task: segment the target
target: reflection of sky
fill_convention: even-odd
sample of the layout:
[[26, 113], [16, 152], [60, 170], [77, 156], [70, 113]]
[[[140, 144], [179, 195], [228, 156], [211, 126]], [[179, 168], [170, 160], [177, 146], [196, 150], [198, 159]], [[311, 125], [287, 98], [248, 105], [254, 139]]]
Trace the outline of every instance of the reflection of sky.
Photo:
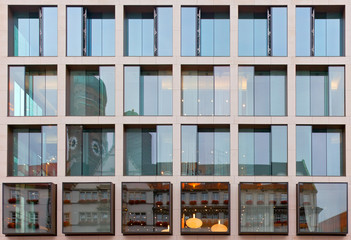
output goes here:
[[347, 184], [315, 184], [315, 188], [316, 187], [318, 192], [317, 195], [317, 206], [323, 209], [320, 213], [319, 216], [319, 222], [321, 222], [325, 220], [333, 217], [346, 211], [346, 202]]

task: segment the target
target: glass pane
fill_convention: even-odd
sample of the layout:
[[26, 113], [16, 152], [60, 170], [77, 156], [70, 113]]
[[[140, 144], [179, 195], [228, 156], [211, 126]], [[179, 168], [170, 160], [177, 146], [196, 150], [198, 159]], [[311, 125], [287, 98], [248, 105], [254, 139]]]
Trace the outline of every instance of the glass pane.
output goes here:
[[254, 56], [254, 17], [252, 11], [251, 13], [247, 13], [239, 12], [238, 33], [238, 46], [239, 44], [238, 52], [239, 56]]
[[158, 74], [158, 114], [156, 115], [172, 115], [172, 71], [159, 71]]
[[148, 116], [146, 115], [154, 116], [158, 115], [158, 72], [156, 71], [143, 71], [141, 72], [140, 81], [140, 94], [141, 92], [140, 99], [141, 97], [140, 106], [141, 110], [140, 115], [143, 115]]
[[242, 233], [264, 234], [275, 233], [288, 234], [288, 199], [284, 199], [280, 197], [288, 194], [288, 183], [240, 183], [240, 219], [239, 232]]
[[100, 116], [113, 116], [115, 112], [115, 67], [99, 67], [99, 71], [100, 77], [99, 81], [100, 95]]
[[29, 13], [29, 52], [29, 56], [39, 56], [39, 18], [38, 13]]
[[269, 71], [256, 71], [255, 74], [254, 90], [255, 92], [255, 115], [257, 116], [259, 115], [266, 116], [270, 115], [270, 80]]
[[214, 56], [214, 15], [215, 14], [211, 13], [202, 12], [201, 14], [200, 27], [200, 50], [201, 56]]
[[102, 56], [102, 14], [100, 13], [88, 13], [87, 22], [87, 55], [90, 56]]
[[297, 71], [296, 74], [296, 115], [299, 116], [310, 116], [311, 114], [311, 108], [310, 110], [311, 104], [310, 102], [311, 98], [311, 93], [310, 86], [311, 88], [310, 75], [310, 71]]
[[196, 30], [197, 32], [196, 24], [196, 20], [197, 8], [193, 7], [182, 7], [181, 10], [181, 56], [196, 56], [196, 37]]
[[255, 135], [254, 130], [253, 128], [249, 129], [240, 128], [239, 131], [239, 175], [242, 176], [247, 176], [254, 175], [254, 163], [255, 165], [254, 159], [255, 155], [254, 152], [255, 144], [254, 146]]
[[42, 176], [42, 148], [41, 133], [39, 129], [30, 129], [29, 132], [29, 145], [27, 146], [29, 149], [29, 155], [28, 174], [30, 176]]
[[296, 175], [309, 176], [312, 174], [312, 141], [312, 127], [310, 126], [296, 126]]
[[67, 7], [67, 56], [82, 56], [83, 54], [83, 8], [81, 7]]
[[182, 71], [182, 115], [198, 115], [198, 72], [196, 71]]
[[57, 174], [57, 127], [55, 126], [43, 126], [42, 129], [42, 137], [43, 141], [42, 152], [42, 166], [43, 174], [41, 175], [48, 176], [56, 176]]
[[214, 113], [214, 82], [213, 71], [199, 71], [198, 74], [198, 108], [199, 110], [198, 114], [201, 115], [213, 115]]
[[30, 144], [29, 138], [30, 134], [29, 133], [29, 129], [13, 129], [13, 163], [9, 164], [10, 169], [12, 167], [12, 172], [9, 168], [9, 175], [12, 176], [29, 176], [29, 170], [30, 172], [29, 163], [29, 158], [30, 154], [29, 150], [29, 142]]
[[327, 176], [343, 176], [345, 175], [344, 170], [344, 166], [343, 147], [344, 143], [343, 142], [343, 134], [341, 129], [328, 129], [327, 132]]
[[45, 112], [46, 110], [46, 116], [56, 116], [57, 114], [58, 99], [57, 92], [57, 71], [55, 70], [46, 70], [46, 94], [45, 92], [46, 107]]
[[272, 56], [287, 56], [287, 8], [285, 7], [272, 7], [271, 10], [271, 17], [272, 45]]
[[285, 116], [286, 114], [286, 71], [280, 71], [272, 70], [270, 73], [270, 106], [271, 116]]
[[267, 32], [268, 27], [267, 26], [267, 14], [265, 13], [254, 13], [254, 56], [267, 56], [268, 53], [267, 48], [268, 41]]
[[46, 109], [45, 104], [45, 95], [46, 91], [45, 90], [46, 86], [45, 75], [45, 71], [37, 71], [39, 72], [33, 71], [35, 72], [31, 71], [26, 73], [26, 81], [29, 85], [27, 91], [26, 98], [27, 112], [26, 116], [41, 116], [46, 115], [45, 110]]
[[221, 128], [216, 128], [214, 134], [214, 175], [217, 176], [229, 176], [230, 174], [230, 136], [229, 129]]
[[328, 67], [329, 81], [329, 116], [344, 116], [344, 67], [340, 67], [334, 66], [336, 67]]
[[255, 129], [254, 140], [254, 169], [255, 175], [270, 175], [272, 174], [271, 169], [271, 136], [270, 129]]
[[29, 13], [15, 13], [14, 16], [14, 56], [30, 56], [30, 34]]
[[311, 88], [310, 86], [311, 92], [311, 115], [314, 116], [328, 116], [328, 77], [326, 76], [327, 72], [312, 72], [311, 75]]
[[11, 66], [13, 67], [9, 67], [9, 115], [12, 116], [25, 116], [25, 105], [24, 107], [25, 101], [25, 67], [19, 67]]
[[327, 56], [327, 19], [326, 13], [320, 13], [316, 12], [315, 15], [315, 33], [314, 37], [315, 45], [315, 56]]
[[287, 138], [288, 140], [287, 133], [287, 126], [272, 126], [271, 129], [271, 134], [272, 134], [271, 138], [272, 144], [271, 142], [272, 152], [272, 175], [277, 176], [286, 176], [287, 174], [287, 151], [288, 143]]
[[86, 105], [85, 101], [86, 97], [86, 75], [85, 71], [70, 71], [70, 85], [69, 92], [70, 96], [69, 98], [70, 102], [69, 109], [69, 115], [74, 116], [84, 116], [86, 113]]
[[[298, 188], [299, 199], [298, 206], [298, 233], [301, 234], [321, 233], [334, 234], [347, 234], [348, 229], [347, 224], [347, 183], [299, 183]], [[315, 211], [315, 209], [322, 209], [322, 211]]]
[[122, 212], [122, 233], [125, 234], [161, 234], [168, 235], [172, 233], [171, 215], [172, 211], [171, 187], [171, 183], [155, 182], [142, 182], [138, 183], [122, 183], [122, 207], [127, 210]]
[[67, 153], [66, 174], [68, 176], [82, 176], [82, 174], [83, 168], [82, 170], [83, 162], [83, 127], [81, 126], [67, 126]]
[[172, 7], [157, 7], [157, 46], [158, 56], [172, 56], [173, 50], [173, 11]]
[[198, 132], [198, 171], [197, 175], [214, 175], [214, 133], [212, 129], [199, 129]]
[[296, 56], [310, 56], [311, 52], [311, 7], [296, 7]]
[[124, 115], [140, 115], [140, 97], [139, 99], [140, 91], [140, 67], [135, 66], [129, 66], [124, 68]]
[[153, 12], [151, 13], [142, 13], [142, 56], [154, 56], [154, 17]]
[[125, 55], [128, 56], [142, 56], [142, 24], [141, 13], [128, 13], [126, 14], [125, 25]]
[[46, 56], [57, 56], [57, 46], [58, 32], [57, 25], [58, 27], [57, 20], [58, 17], [57, 12], [57, 7], [42, 7], [43, 21], [43, 55]]
[[115, 56], [115, 22], [114, 13], [102, 13], [102, 56]]
[[[181, 185], [182, 186], [181, 193], [184, 197], [181, 207], [181, 234], [229, 234], [230, 219], [229, 218], [229, 200], [227, 196], [230, 187], [228, 182], [182, 182]], [[203, 199], [203, 195], [208, 195], [208, 199]]]
[[218, 66], [219, 67], [214, 67], [214, 71], [215, 97], [215, 115], [217, 116], [221, 115], [228, 116], [230, 115], [230, 67]]
[[114, 129], [102, 129], [101, 145], [102, 149], [101, 148], [102, 153], [101, 174], [103, 176], [114, 176], [115, 174], [115, 134]]
[[172, 126], [157, 126], [157, 175], [172, 175], [173, 153], [173, 131]]
[[129, 176], [138, 175], [142, 175], [142, 153], [143, 155], [142, 149], [143, 145], [142, 138], [142, 129], [140, 128], [127, 128], [125, 131], [125, 141], [126, 145], [125, 160], [125, 170], [124, 175]]
[[101, 129], [83, 129], [82, 150], [83, 157], [82, 170], [82, 176], [96, 176], [94, 175], [100, 176], [101, 174], [101, 170], [102, 148]]
[[197, 141], [197, 126], [182, 126], [181, 129], [181, 136], [182, 162], [182, 170], [181, 168], [182, 175], [197, 175], [197, 148], [198, 150]]
[[343, 18], [342, 13], [336, 12], [328, 12], [327, 15], [327, 27], [326, 25], [327, 31], [326, 37], [327, 45], [327, 56], [342, 56], [344, 55], [343, 51], [344, 43], [344, 35], [343, 33], [344, 29]]
[[254, 115], [254, 67], [239, 67], [239, 115]]
[[[86, 71], [85, 82], [85, 88], [85, 92], [79, 92], [84, 95], [83, 101], [85, 101], [84, 105], [80, 107], [85, 107], [85, 116], [99, 116], [100, 112], [100, 82], [99, 71], [89, 70]], [[80, 87], [78, 83], [76, 87]]]
[[229, 13], [225, 12], [215, 12], [214, 15], [214, 56], [230, 56], [230, 28]]
[[[111, 228], [114, 220], [111, 214], [113, 210], [113, 191], [112, 192], [113, 185], [110, 183], [63, 183], [63, 191], [73, 197], [63, 200], [63, 214], [64, 218], [62, 222], [64, 234], [83, 234], [88, 232], [94, 234], [109, 234], [113, 233], [113, 228]], [[79, 196], [88, 195], [92, 194], [93, 198], [88, 200], [80, 198]]]

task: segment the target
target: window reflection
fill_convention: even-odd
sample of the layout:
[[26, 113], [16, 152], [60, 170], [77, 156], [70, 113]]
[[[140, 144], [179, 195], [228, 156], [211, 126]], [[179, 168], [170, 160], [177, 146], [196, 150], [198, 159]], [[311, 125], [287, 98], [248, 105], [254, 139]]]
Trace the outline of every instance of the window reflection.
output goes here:
[[122, 183], [122, 234], [172, 234], [172, 206], [171, 195], [172, 187], [170, 183], [153, 182], [145, 183], [139, 182], [141, 183]]
[[63, 196], [63, 212], [64, 216], [63, 225], [63, 231], [66, 235], [93, 234], [114, 234], [114, 217], [113, 213], [114, 199], [114, 185], [110, 183], [63, 183], [63, 190], [65, 194]]
[[266, 233], [275, 234], [273, 233], [282, 234], [288, 234], [288, 200], [287, 196], [288, 190], [288, 183], [240, 183], [240, 213], [239, 217], [240, 223], [240, 234], [257, 234]]
[[56, 67], [52, 66], [9, 66], [9, 116], [57, 116], [57, 74]]
[[347, 189], [348, 187], [347, 183], [298, 183], [298, 234], [302, 235], [305, 234], [321, 234], [342, 235], [346, 235], [348, 231], [347, 220]]
[[56, 185], [49, 183], [28, 183], [22, 184], [18, 183], [3, 183], [3, 202], [4, 206], [3, 217], [3, 232], [6, 236], [17, 235], [56, 235]]
[[99, 127], [86, 125], [67, 125], [67, 151], [66, 174], [68, 176], [115, 176], [115, 130], [110, 126]]
[[181, 222], [181, 234], [230, 234], [229, 203], [229, 183], [221, 182], [215, 183], [217, 182], [183, 182], [181, 185], [182, 202], [181, 207], [182, 211]]

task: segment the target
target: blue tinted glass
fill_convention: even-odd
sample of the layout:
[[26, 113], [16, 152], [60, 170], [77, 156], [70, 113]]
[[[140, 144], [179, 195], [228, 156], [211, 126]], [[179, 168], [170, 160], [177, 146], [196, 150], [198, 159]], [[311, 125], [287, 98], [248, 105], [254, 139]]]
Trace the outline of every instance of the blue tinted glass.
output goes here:
[[67, 56], [82, 56], [83, 54], [83, 8], [81, 7], [67, 7]]
[[269, 129], [256, 129], [254, 135], [254, 175], [271, 175], [271, 149], [270, 136], [271, 134]]
[[271, 10], [271, 16], [272, 14], [271, 20], [272, 42], [272, 56], [287, 56], [287, 8], [285, 7], [272, 7]]
[[319, 12], [315, 13], [315, 35], [314, 39], [315, 43], [315, 56], [326, 56], [327, 52], [327, 24], [326, 13], [317, 13]]
[[158, 31], [157, 40], [158, 56], [172, 56], [173, 49], [173, 14], [172, 7], [157, 7], [158, 18], [157, 25], [157, 33]]
[[239, 66], [239, 115], [254, 115], [254, 77], [255, 73], [254, 67]]
[[267, 56], [267, 40], [268, 42], [267, 33], [267, 27], [268, 29], [267, 21], [267, 14], [265, 13], [254, 13], [254, 56]]
[[198, 113], [198, 82], [198, 72], [196, 71], [182, 71], [182, 114], [185, 115], [197, 115]]
[[196, 56], [196, 20], [197, 8], [193, 7], [182, 7], [181, 10], [181, 55], [184, 56]]
[[344, 116], [344, 67], [338, 66], [332, 66], [328, 68], [328, 72], [329, 76], [328, 75], [329, 83], [329, 115], [332, 116]]
[[270, 73], [270, 112], [271, 116], [282, 116], [286, 115], [286, 71], [271, 70]]
[[29, 16], [29, 32], [30, 30], [29, 37], [29, 56], [39, 56], [39, 18], [37, 13], [30, 13]]
[[272, 175], [276, 175], [285, 176], [287, 175], [287, 155], [288, 141], [287, 130], [287, 126], [272, 126], [271, 129], [271, 138], [272, 164]]
[[127, 13], [126, 19], [125, 22], [125, 55], [128, 56], [141, 56], [142, 54], [142, 24], [141, 13]]
[[311, 79], [310, 77], [311, 85], [311, 115], [314, 116], [327, 116], [328, 114], [328, 81], [327, 72], [311, 72]]
[[311, 114], [310, 103], [311, 98], [310, 89], [310, 84], [311, 86], [310, 79], [310, 72], [308, 71], [297, 71], [296, 76], [296, 115], [299, 116], [308, 116]]
[[154, 19], [153, 12], [149, 13], [143, 13], [142, 16], [142, 56], [154, 56]]
[[312, 127], [310, 126], [296, 126], [296, 175], [309, 176], [312, 174]]
[[255, 156], [254, 151], [254, 143], [255, 135], [254, 130], [253, 128], [250, 128], [246, 129], [240, 129], [239, 132], [239, 175], [241, 176], [245, 175], [250, 176], [254, 175]]
[[214, 24], [213, 13], [203, 13], [201, 14], [200, 27], [200, 50], [201, 56], [213, 56], [214, 54]]
[[214, 13], [214, 56], [229, 56], [230, 54], [230, 28], [229, 13], [223, 12]]
[[344, 39], [343, 32], [343, 20], [342, 13], [334, 12], [328, 12], [327, 15], [327, 36], [326, 34], [327, 42], [327, 56], [343, 56], [343, 50], [344, 42], [343, 44]]
[[255, 106], [254, 108], [256, 117], [258, 115], [266, 116], [270, 115], [270, 80], [269, 71], [262, 71], [258, 72], [255, 72], [255, 80], [254, 85], [255, 97], [254, 95]]
[[103, 13], [102, 18], [102, 56], [115, 56], [115, 21], [114, 14], [112, 13]]
[[296, 10], [296, 56], [310, 56], [311, 52], [311, 8], [309, 7], [297, 7]]
[[102, 23], [101, 14], [99, 13], [96, 13], [92, 14], [88, 14], [87, 23], [87, 47], [88, 45], [87, 54], [89, 56], [101, 56], [102, 54]]
[[327, 174], [327, 153], [326, 149], [327, 143], [327, 134], [325, 130], [320, 131], [313, 130], [312, 135], [312, 175], [315, 176], [326, 176]]
[[239, 13], [239, 23], [238, 28], [239, 28], [238, 32], [239, 36], [238, 43], [239, 47], [238, 52], [239, 52], [239, 56], [253, 56], [254, 54], [254, 18], [253, 13]]
[[198, 149], [197, 142], [197, 126], [191, 125], [184, 125], [182, 126], [181, 127], [181, 140], [182, 160], [181, 171], [182, 175], [196, 175], [197, 171], [197, 153]]
[[39, 56], [39, 13], [33, 12], [25, 13], [15, 13], [14, 18], [14, 56]]
[[57, 41], [58, 35], [57, 30], [57, 7], [44, 7], [42, 8], [43, 18], [43, 55], [46, 56], [57, 56]]
[[124, 69], [124, 115], [140, 115], [140, 96], [139, 92], [140, 86], [140, 67], [134, 66], [126, 66]]
[[141, 107], [140, 115], [149, 115], [153, 116], [157, 115], [158, 105], [158, 75], [157, 71], [142, 71], [140, 78], [140, 90], [141, 94], [140, 109]]

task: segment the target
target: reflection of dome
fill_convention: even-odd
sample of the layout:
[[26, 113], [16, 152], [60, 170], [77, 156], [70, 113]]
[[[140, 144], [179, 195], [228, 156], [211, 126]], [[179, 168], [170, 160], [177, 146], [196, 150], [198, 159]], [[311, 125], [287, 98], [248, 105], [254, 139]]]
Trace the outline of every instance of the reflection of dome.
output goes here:
[[93, 152], [96, 156], [100, 156], [100, 151], [101, 153], [100, 149], [100, 146], [98, 141], [97, 140], [93, 140], [91, 143], [91, 147]]
[[73, 136], [71, 138], [70, 136], [69, 142], [69, 146], [71, 150], [74, 150], [77, 146], [78, 142], [77, 137]]

